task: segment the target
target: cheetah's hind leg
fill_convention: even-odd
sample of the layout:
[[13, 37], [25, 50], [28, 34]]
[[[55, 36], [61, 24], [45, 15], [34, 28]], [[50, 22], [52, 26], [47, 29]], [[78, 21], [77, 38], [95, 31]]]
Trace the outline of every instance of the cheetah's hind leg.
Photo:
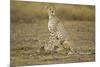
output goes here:
[[69, 42], [67, 41], [63, 41], [62, 45], [65, 51], [65, 53], [69, 55], [70, 54], [75, 54], [75, 52], [72, 47], [71, 47]]

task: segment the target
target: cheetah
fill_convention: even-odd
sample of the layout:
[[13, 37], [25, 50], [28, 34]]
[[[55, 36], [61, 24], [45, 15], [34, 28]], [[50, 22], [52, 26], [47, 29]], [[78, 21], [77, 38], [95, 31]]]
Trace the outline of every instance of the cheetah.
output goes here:
[[[49, 18], [48, 25], [48, 29], [50, 33], [49, 39], [50, 37], [49, 42], [51, 44], [47, 44], [52, 46], [52, 48], [50, 48], [51, 51], [54, 50], [54, 47], [57, 46], [60, 48], [61, 47], [63, 47], [63, 49], [65, 49], [67, 53], [71, 51], [72, 53], [73, 51], [73, 50], [71, 46], [69, 45], [71, 45], [69, 41], [68, 40], [68, 36], [66, 31], [64, 27], [64, 23], [63, 25], [62, 21], [60, 21], [60, 20], [56, 15], [55, 8], [53, 7], [48, 7], [48, 12]], [[59, 46], [60, 43], [60, 47]]]

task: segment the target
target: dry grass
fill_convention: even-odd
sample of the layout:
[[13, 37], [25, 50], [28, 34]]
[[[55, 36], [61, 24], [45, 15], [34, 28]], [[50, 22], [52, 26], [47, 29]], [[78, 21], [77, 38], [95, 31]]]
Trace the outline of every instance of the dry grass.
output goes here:
[[48, 4], [25, 2], [14, 2], [13, 6], [11, 6], [11, 66], [28, 65], [36, 64], [40, 64], [63, 63], [78, 62], [95, 61], [95, 28], [94, 15], [95, 10], [94, 6], [87, 6], [69, 5], [55, 5], [57, 8], [57, 16], [61, 17], [64, 23], [66, 30], [69, 34], [70, 38], [70, 42], [71, 40], [73, 43], [72, 47], [73, 45], [74, 50], [82, 52], [91, 52], [94, 54], [86, 54], [80, 55], [82, 54], [72, 55], [68, 55], [61, 53], [46, 54], [44, 53], [42, 54], [37, 52], [39, 48], [39, 40], [48, 40], [49, 34], [47, 26], [48, 22], [48, 18], [46, 10], [43, 9], [43, 6], [48, 5]]

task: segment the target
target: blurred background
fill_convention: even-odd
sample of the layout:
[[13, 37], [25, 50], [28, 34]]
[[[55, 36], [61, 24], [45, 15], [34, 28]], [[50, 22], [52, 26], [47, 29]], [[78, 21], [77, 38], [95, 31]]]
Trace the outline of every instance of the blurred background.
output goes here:
[[[51, 4], [48, 3], [40, 3], [26, 2], [22, 2], [24, 1], [20, 2], [18, 1], [11, 4], [11, 10], [14, 15], [15, 13], [15, 16], [14, 17], [10, 16], [14, 19], [11, 19], [14, 21], [23, 20], [25, 21], [30, 19], [30, 21], [33, 21], [31, 19], [38, 19], [36, 18], [43, 19], [47, 19], [48, 17], [47, 11], [44, 7], [49, 5]], [[81, 6], [83, 5], [78, 6], [80, 5], [76, 5], [62, 4], [55, 4], [57, 5], [52, 4], [51, 5], [54, 5], [56, 8], [56, 15], [62, 17], [62, 19], [73, 20], [79, 20], [94, 21], [95, 19], [95, 10], [94, 6], [88, 5], [89, 6], [85, 5]], [[27, 20], [24, 20], [25, 18]], [[31, 23], [31, 22], [27, 22], [30, 23]]]

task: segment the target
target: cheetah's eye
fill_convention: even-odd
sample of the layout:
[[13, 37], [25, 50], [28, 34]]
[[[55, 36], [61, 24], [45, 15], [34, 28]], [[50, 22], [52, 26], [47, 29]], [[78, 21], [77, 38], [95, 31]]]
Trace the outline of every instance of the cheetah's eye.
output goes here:
[[53, 11], [50, 12], [53, 13]]

